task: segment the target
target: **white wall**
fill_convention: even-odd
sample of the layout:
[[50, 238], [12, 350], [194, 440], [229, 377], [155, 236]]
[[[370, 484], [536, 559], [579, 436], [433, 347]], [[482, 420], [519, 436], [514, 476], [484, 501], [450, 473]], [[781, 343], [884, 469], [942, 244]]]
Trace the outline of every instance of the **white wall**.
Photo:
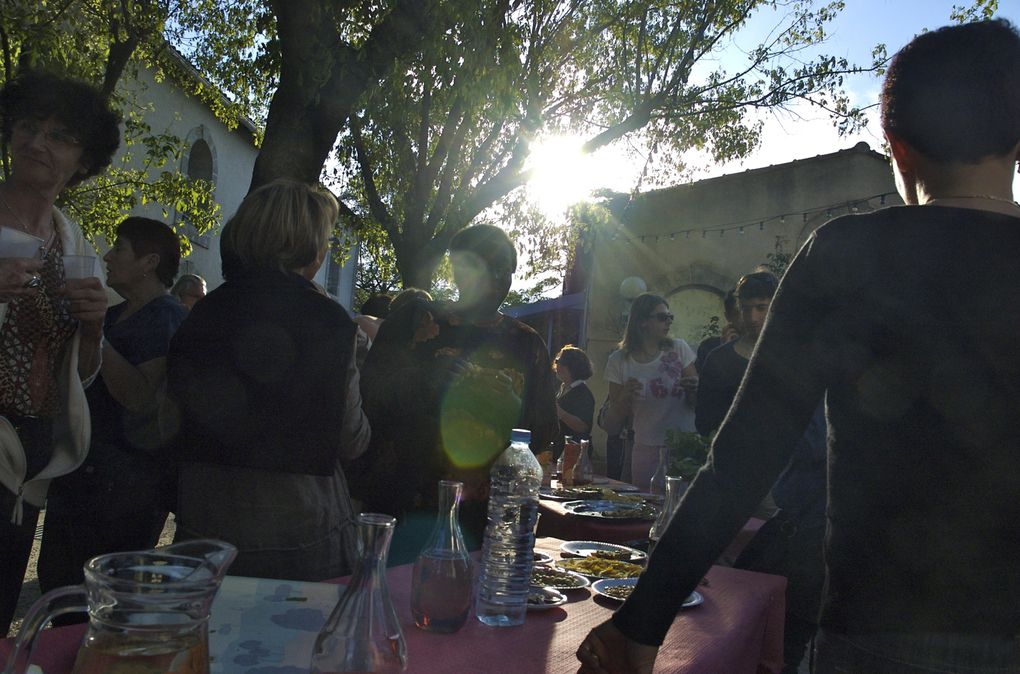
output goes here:
[[[195, 273], [205, 278], [210, 291], [222, 283], [221, 263], [218, 235], [223, 223], [231, 217], [247, 193], [257, 152], [252, 135], [242, 127], [232, 130], [218, 120], [204, 104], [167, 81], [156, 82], [149, 71], [142, 69], [137, 80], [123, 81], [122, 87], [135, 89], [140, 104], [147, 106], [146, 121], [154, 133], [170, 133], [184, 140], [187, 145], [175, 168], [186, 174], [190, 148], [198, 140], [206, 141], [212, 153], [212, 176], [215, 187], [214, 198], [220, 206], [220, 223], [204, 236], [191, 235], [192, 251], [182, 262], [181, 273]], [[354, 275], [357, 257], [355, 252], [341, 270], [337, 290], [332, 297], [349, 308], [353, 297]], [[164, 219], [161, 207], [155, 203], [135, 208], [135, 214]], [[182, 234], [189, 232], [180, 214], [171, 208], [169, 218]], [[323, 288], [327, 286], [328, 263], [323, 265], [315, 279]], [[143, 150], [135, 146], [132, 164], [140, 167]], [[123, 147], [115, 160], [123, 156]]]

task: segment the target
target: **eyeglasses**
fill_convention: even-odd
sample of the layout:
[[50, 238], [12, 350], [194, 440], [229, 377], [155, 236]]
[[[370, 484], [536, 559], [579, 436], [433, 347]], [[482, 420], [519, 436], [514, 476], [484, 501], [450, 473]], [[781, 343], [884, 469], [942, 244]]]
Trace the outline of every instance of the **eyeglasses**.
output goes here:
[[673, 313], [667, 312], [661, 312], [659, 313], [651, 314], [650, 317], [655, 319], [661, 322], [673, 322], [675, 317]]
[[81, 142], [76, 136], [66, 129], [60, 128], [43, 129], [41, 121], [30, 118], [18, 120], [14, 125], [12, 130], [16, 133], [32, 137], [41, 132], [46, 142], [52, 147], [75, 148], [80, 146]]

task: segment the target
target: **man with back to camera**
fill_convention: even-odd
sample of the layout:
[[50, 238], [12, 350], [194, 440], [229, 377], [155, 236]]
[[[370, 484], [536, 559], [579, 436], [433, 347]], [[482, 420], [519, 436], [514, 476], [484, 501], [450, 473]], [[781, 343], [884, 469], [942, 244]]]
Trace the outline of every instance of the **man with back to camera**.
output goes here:
[[1020, 672], [1020, 473], [1016, 469], [1016, 449], [1020, 444], [1020, 314], [1001, 309], [1020, 304], [1016, 250], [1020, 249], [1020, 207], [1013, 201], [1012, 183], [1020, 153], [1020, 36], [1008, 21], [994, 20], [944, 28], [917, 36], [890, 61], [881, 96], [883, 129], [890, 145], [897, 187], [906, 205], [835, 219], [812, 234], [785, 274], [734, 406], [716, 436], [709, 460], [695, 479], [631, 596], [610, 620], [591, 631], [577, 651], [584, 672], [651, 672], [658, 649], [681, 604], [782, 470], [823, 393], [830, 427], [826, 542], [827, 579], [814, 673]]
[[[823, 406], [819, 405], [804, 435], [798, 442], [789, 464], [777, 481], [766, 500], [769, 513], [766, 522], [734, 563], [734, 567], [780, 575], [787, 578], [783, 674], [795, 674], [807, 646], [817, 629], [817, 617], [824, 575], [822, 545], [825, 523], [826, 451], [825, 447], [826, 429]], [[742, 328], [740, 337], [713, 350], [708, 356], [699, 382], [696, 424], [699, 433], [710, 435], [721, 424], [735, 397], [760, 334], [779, 281], [773, 273], [762, 271], [745, 275], [738, 281], [735, 290]]]

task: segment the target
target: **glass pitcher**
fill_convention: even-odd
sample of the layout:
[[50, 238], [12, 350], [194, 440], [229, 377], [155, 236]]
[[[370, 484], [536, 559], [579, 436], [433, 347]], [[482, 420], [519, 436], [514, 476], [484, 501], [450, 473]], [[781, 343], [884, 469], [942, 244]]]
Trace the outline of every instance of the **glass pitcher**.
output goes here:
[[396, 519], [382, 514], [362, 513], [357, 517], [362, 557], [346, 589], [316, 639], [313, 650], [310, 669], [311, 674], [335, 674], [346, 672], [392, 674], [404, 671], [407, 663], [406, 647], [401, 628], [389, 596], [386, 580], [386, 561]]
[[466, 621], [470, 610], [473, 596], [472, 575], [472, 562], [463, 538], [458, 518], [459, 508], [462, 495], [463, 482], [443, 480], [438, 483], [438, 516], [432, 532], [426, 545], [414, 563], [412, 579], [411, 611], [417, 626], [427, 631], [442, 633], [453, 633], [462, 628]]
[[40, 598], [27, 614], [4, 674], [23, 674], [29, 667], [38, 631], [53, 618], [66, 613], [88, 611], [89, 625], [71, 674], [93, 674], [119, 672], [138, 674], [209, 674], [209, 662], [207, 625], [212, 602], [228, 567], [238, 553], [234, 546], [217, 540], [194, 540], [155, 550], [114, 553], [92, 558], [85, 566], [85, 584], [55, 589]]

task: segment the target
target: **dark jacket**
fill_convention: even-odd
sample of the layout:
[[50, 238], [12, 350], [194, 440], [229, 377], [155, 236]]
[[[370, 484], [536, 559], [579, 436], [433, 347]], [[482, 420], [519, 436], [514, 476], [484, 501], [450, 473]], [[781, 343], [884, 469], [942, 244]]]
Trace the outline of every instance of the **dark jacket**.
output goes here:
[[295, 274], [267, 271], [235, 275], [197, 304], [172, 340], [167, 363], [169, 397], [179, 406], [180, 423], [175, 448], [177, 459], [315, 475], [332, 475], [341, 456], [347, 398], [356, 327], [343, 308], [319, 292], [311, 283]]

